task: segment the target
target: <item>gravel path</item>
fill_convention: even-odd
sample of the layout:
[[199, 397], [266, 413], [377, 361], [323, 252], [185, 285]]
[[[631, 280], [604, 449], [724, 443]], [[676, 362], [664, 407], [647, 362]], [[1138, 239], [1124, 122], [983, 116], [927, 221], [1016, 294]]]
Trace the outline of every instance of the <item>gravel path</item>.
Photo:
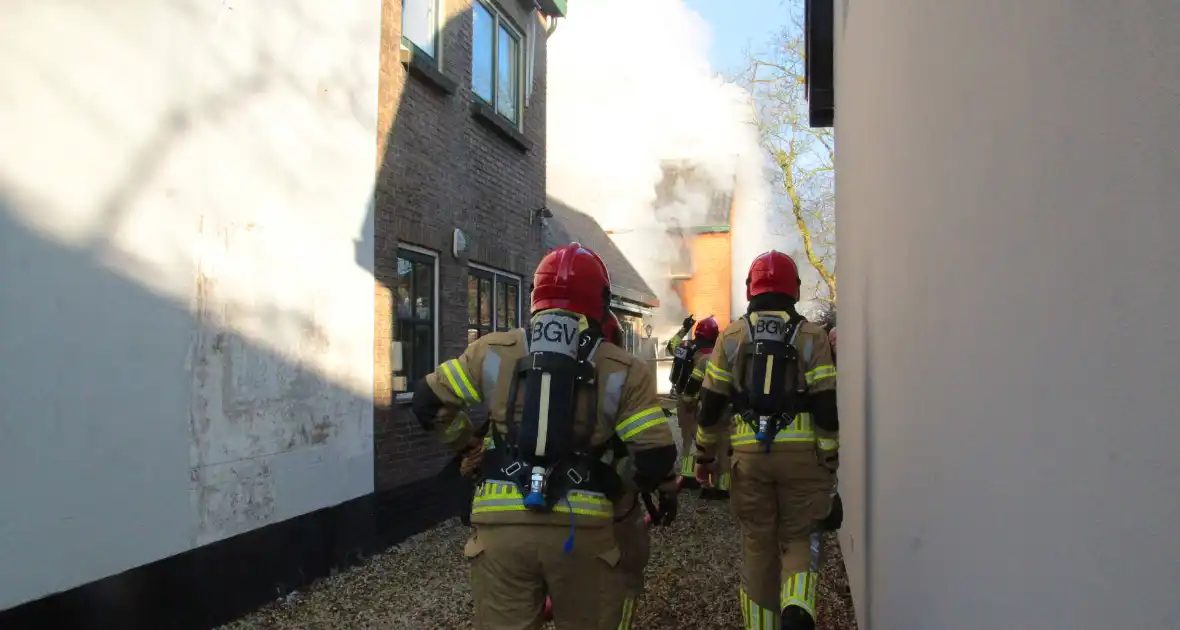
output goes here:
[[[365, 564], [318, 582], [227, 626], [223, 630], [420, 630], [455, 630], [471, 628], [466, 569], [461, 550], [470, 530], [454, 519], [368, 560]], [[694, 492], [682, 493], [681, 516], [670, 530], [653, 529], [653, 555], [647, 571], [647, 591], [639, 605], [633, 626], [638, 630], [741, 629], [741, 618], [737, 603], [739, 536], [726, 502], [700, 501]], [[843, 564], [834, 535], [826, 540], [828, 551], [819, 593], [819, 630], [857, 630]]]

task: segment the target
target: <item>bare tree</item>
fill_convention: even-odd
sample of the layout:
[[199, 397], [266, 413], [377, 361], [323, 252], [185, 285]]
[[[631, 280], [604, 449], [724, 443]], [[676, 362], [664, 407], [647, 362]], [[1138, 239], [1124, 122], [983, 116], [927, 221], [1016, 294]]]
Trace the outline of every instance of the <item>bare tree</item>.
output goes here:
[[747, 68], [739, 79], [751, 92], [754, 98], [761, 143], [776, 167], [774, 176], [780, 224], [796, 230], [802, 241], [804, 258], [820, 277], [810, 297], [833, 304], [837, 299], [834, 197], [834, 138], [831, 129], [813, 129], [808, 125], [805, 92], [805, 51], [801, 11], [797, 9], [792, 24], [776, 35], [765, 51], [750, 54]]

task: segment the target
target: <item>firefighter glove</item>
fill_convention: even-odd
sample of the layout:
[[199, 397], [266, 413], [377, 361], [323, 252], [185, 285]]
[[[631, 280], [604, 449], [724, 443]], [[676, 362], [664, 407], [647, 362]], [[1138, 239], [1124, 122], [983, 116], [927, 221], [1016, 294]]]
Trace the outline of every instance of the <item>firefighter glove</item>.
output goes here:
[[654, 524], [664, 527], [667, 527], [671, 525], [678, 513], [678, 493], [674, 491], [661, 490], [657, 492], [657, 499], [659, 522]]
[[480, 441], [466, 448], [461, 455], [460, 472], [463, 477], [469, 479], [473, 479], [477, 477], [480, 471], [485, 452], [484, 443]]
[[682, 329], [686, 332], [692, 328], [695, 323], [695, 320], [692, 315], [690, 315], [684, 319], [682, 323]]
[[696, 480], [702, 487], [711, 488], [715, 485], [714, 481], [716, 479], [719, 467], [715, 458], [710, 458], [706, 459], [697, 459], [695, 463], [694, 475]]

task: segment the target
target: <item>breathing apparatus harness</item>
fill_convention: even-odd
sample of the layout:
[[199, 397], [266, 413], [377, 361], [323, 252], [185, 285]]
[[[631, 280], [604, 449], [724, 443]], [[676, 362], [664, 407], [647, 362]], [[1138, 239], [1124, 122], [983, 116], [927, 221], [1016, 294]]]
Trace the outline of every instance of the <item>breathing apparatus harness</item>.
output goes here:
[[734, 402], [741, 419], [753, 428], [757, 442], [768, 452], [778, 433], [792, 424], [796, 415], [804, 410], [806, 390], [799, 385], [799, 361], [795, 341], [801, 324], [807, 320], [796, 313], [790, 313], [788, 319], [782, 316], [788, 313], [767, 311], [744, 314], [748, 338], [742, 353], [744, 359], [743, 389]]
[[[603, 338], [598, 332], [590, 329], [584, 317], [563, 310], [549, 310], [535, 314], [524, 334], [527, 352], [515, 365], [510, 383], [505, 418], [506, 434], [492, 431], [494, 447], [484, 459], [485, 478], [510, 480], [521, 492], [524, 507], [533, 512], [548, 513], [563, 499], [570, 508], [571, 534], [565, 545], [567, 553], [573, 546], [575, 516], [567, 494], [575, 490], [600, 492], [613, 501], [623, 492], [619, 475], [601, 459], [612, 447], [610, 442], [594, 448], [592, 441], [598, 418], [598, 394], [594, 355]], [[587, 410], [580, 431], [577, 422], [579, 408]], [[515, 412], [521, 394], [519, 421]]]
[[693, 362], [698, 349], [695, 340], [685, 339], [674, 349], [673, 356], [672, 369], [669, 377], [674, 395], [684, 391], [690, 379], [694, 367]]

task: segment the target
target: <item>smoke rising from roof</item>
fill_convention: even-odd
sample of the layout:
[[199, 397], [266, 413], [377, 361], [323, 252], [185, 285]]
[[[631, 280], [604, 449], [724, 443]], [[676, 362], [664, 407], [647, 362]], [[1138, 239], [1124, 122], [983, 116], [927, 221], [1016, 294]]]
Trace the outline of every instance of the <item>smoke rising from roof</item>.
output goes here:
[[[718, 225], [709, 210], [734, 199], [733, 242], [743, 250], [735, 255], [734, 311], [744, 312], [744, 271], [752, 257], [772, 246], [768, 232], [769, 187], [748, 92], [718, 76], [707, 60], [711, 34], [708, 24], [680, 0], [597, 0], [571, 3], [569, 18], [560, 23], [548, 42], [547, 135], [548, 190], [552, 196], [596, 218], [661, 300], [657, 333], [661, 335], [687, 315], [671, 284], [671, 273], [687, 254], [668, 229]], [[691, 176], [665, 177], [668, 170]]]

